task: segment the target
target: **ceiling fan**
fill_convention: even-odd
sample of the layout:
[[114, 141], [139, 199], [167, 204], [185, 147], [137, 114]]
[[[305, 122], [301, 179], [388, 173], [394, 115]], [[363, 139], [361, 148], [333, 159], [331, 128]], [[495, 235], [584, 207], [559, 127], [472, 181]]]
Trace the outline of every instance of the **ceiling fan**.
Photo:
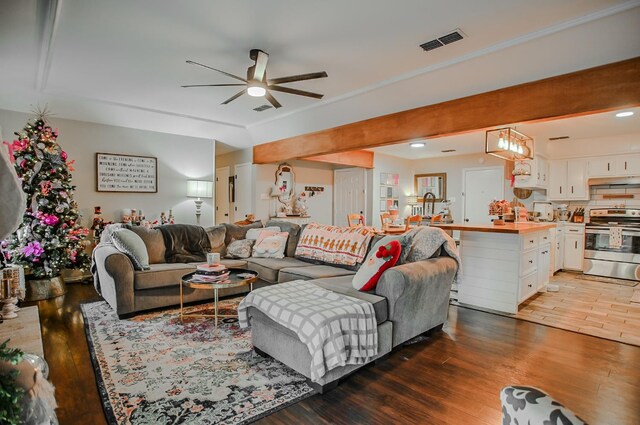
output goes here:
[[226, 84], [207, 84], [183, 85], [182, 88], [201, 87], [216, 87], [239, 86], [247, 86], [239, 92], [222, 103], [224, 105], [229, 103], [245, 93], [254, 97], [260, 97], [264, 96], [276, 109], [282, 106], [273, 96], [269, 91], [275, 91], [320, 99], [324, 95], [301, 90], [280, 86], [281, 84], [313, 79], [324, 78], [328, 76], [324, 71], [277, 78], [269, 79], [266, 72], [269, 55], [264, 51], [257, 49], [252, 49], [248, 55], [255, 63], [247, 69], [247, 79], [190, 60], [185, 61], [190, 64], [196, 65], [219, 72], [230, 77], [243, 82], [244, 83]]

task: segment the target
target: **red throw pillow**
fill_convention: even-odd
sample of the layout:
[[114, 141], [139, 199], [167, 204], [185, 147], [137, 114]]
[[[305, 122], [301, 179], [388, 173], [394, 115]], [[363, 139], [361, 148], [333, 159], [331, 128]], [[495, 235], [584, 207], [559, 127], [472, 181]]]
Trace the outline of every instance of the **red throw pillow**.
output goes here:
[[397, 263], [402, 250], [402, 246], [398, 240], [392, 240], [386, 243], [382, 240], [372, 249], [367, 258], [357, 272], [352, 281], [354, 288], [365, 292], [374, 289], [377, 284], [379, 279], [383, 272]]

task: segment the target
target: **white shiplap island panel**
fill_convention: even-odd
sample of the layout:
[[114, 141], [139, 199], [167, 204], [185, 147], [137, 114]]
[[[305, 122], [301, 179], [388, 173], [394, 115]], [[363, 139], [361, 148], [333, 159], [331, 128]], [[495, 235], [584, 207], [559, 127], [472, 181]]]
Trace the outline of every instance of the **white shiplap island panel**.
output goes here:
[[[513, 314], [517, 312], [519, 304], [540, 290], [545, 290], [548, 282], [548, 256], [550, 252], [549, 233], [551, 226], [542, 226], [536, 231], [529, 230], [525, 233], [492, 233], [484, 227], [478, 232], [469, 227], [461, 231], [460, 251], [462, 262], [462, 281], [458, 290], [458, 299], [460, 303]], [[543, 272], [538, 272], [539, 267], [546, 267]]]

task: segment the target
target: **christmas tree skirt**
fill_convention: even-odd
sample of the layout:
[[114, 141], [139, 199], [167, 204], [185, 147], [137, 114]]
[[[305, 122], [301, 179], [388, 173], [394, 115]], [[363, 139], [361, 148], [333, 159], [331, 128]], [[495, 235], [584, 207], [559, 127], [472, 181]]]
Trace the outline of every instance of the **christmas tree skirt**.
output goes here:
[[[89, 348], [107, 420], [111, 424], [161, 424], [195, 424], [214, 423], [237, 424], [249, 423], [310, 396], [314, 393], [304, 377], [276, 360], [259, 356], [252, 349], [250, 330], [241, 330], [235, 318], [226, 319], [219, 325], [217, 338], [213, 334], [212, 319], [190, 318], [181, 323], [178, 309], [139, 315], [128, 320], [120, 320], [105, 301], [82, 305]], [[236, 313], [239, 299], [221, 301], [222, 314]], [[192, 312], [212, 309], [212, 304], [187, 308]]]
[[60, 275], [59, 277], [36, 279], [25, 279], [26, 293], [24, 301], [38, 301], [57, 297], [66, 294], [66, 286], [63, 279]]

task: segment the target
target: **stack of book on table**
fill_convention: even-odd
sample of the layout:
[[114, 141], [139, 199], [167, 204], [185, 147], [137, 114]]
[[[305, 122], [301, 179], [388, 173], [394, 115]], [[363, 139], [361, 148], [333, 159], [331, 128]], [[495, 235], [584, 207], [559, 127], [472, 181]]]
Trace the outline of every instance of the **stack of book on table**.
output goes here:
[[191, 282], [210, 283], [222, 284], [230, 282], [229, 277], [229, 271], [226, 266], [222, 265], [214, 265], [202, 264], [197, 266], [197, 269], [190, 280]]

